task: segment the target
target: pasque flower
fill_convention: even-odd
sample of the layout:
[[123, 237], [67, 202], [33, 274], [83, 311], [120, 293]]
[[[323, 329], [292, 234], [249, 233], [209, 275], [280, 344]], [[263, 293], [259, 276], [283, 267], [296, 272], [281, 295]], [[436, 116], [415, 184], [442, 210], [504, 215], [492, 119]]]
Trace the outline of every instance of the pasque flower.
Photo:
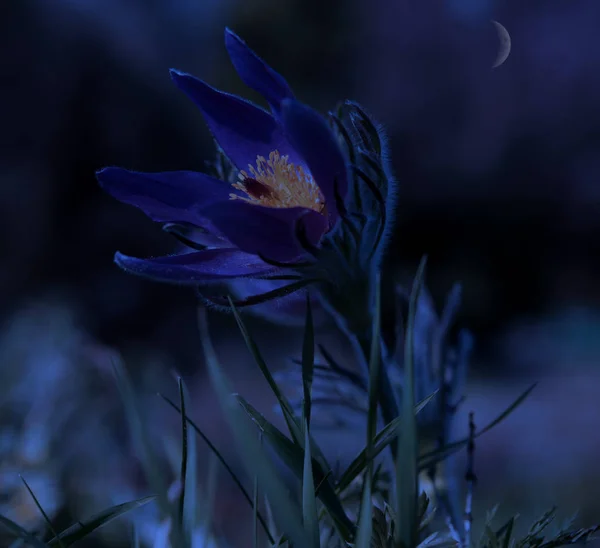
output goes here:
[[[348, 130], [339, 116], [332, 116], [329, 123], [313, 109], [297, 101], [285, 80], [253, 52], [228, 28], [225, 33], [225, 44], [235, 68], [244, 82], [263, 96], [270, 106], [271, 113], [239, 97], [218, 90], [189, 74], [171, 70], [172, 81], [199, 107], [225, 161], [230, 168], [228, 178], [190, 171], [142, 173], [110, 166], [98, 172], [97, 178], [104, 189], [122, 202], [136, 206], [193, 249], [187, 253], [148, 259], [136, 258], [117, 253], [114, 260], [126, 271], [164, 281], [198, 285], [206, 301], [216, 305], [227, 303], [213, 291], [222, 282], [230, 285], [241, 279], [273, 281], [272, 289], [242, 299], [240, 305], [253, 305], [290, 295], [314, 283], [338, 283], [345, 271], [355, 277], [362, 263], [369, 263], [381, 246], [384, 221], [380, 215], [374, 220], [365, 208], [375, 196], [376, 210], [381, 213], [386, 192], [377, 189], [363, 169], [350, 163], [350, 158], [364, 153], [356, 147], [361, 137], [381, 144], [377, 130], [369, 136], [369, 125], [362, 120], [364, 112], [353, 104], [348, 106], [356, 131]], [[364, 154], [372, 169], [384, 173], [375, 154]], [[351, 187], [360, 182], [371, 194], [369, 203], [362, 191]], [[349, 200], [357, 206], [348, 213], [347, 204]], [[236, 291], [246, 296], [248, 290]], [[350, 147], [344, 152], [344, 142]], [[253, 286], [265, 288], [265, 283]]]

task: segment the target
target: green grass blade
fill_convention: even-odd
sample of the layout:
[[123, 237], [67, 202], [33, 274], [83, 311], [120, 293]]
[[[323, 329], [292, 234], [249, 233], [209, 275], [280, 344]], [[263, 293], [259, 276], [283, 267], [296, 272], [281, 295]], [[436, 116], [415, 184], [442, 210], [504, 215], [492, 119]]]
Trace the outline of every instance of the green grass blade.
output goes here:
[[298, 546], [310, 546], [296, 507], [292, 502], [285, 486], [274, 470], [272, 464], [247, 426], [247, 420], [241, 413], [239, 406], [233, 402], [229, 384], [218, 362], [209, 335], [205, 310], [200, 310], [199, 319], [199, 325], [208, 372], [222, 409], [234, 434], [234, 438], [241, 452], [245, 456], [244, 463], [251, 478], [256, 474], [265, 492], [272, 504], [276, 518], [294, 544]]
[[[196, 437], [188, 434], [187, 427], [188, 423], [187, 418], [187, 413], [181, 413], [182, 421], [182, 469], [183, 467], [183, 440], [185, 435], [187, 449], [185, 481], [182, 480], [185, 490], [185, 495], [183, 513], [184, 532], [190, 537], [196, 526], [198, 518], [198, 495], [197, 491], [198, 487], [197, 452]], [[184, 402], [191, 402], [189, 392], [183, 379], [179, 377], [178, 381], [180, 389], [180, 401], [183, 410]], [[183, 423], [184, 419], [186, 426], [185, 434]], [[211, 457], [214, 453], [210, 453]]]
[[207, 475], [204, 510], [202, 522], [204, 529], [204, 539], [203, 546], [208, 546], [212, 530], [212, 522], [214, 510], [214, 502], [216, 497], [218, 481], [218, 470], [217, 468], [218, 462], [215, 457], [214, 453], [210, 453]]
[[371, 480], [371, 475], [366, 475], [363, 489], [358, 528], [354, 548], [371, 548], [371, 541], [373, 534], [372, 505]]
[[373, 462], [375, 457], [375, 449], [374, 445], [376, 433], [379, 384], [379, 369], [381, 365], [381, 348], [380, 344], [381, 330], [381, 288], [380, 275], [376, 276], [375, 289], [374, 320], [372, 342], [369, 365], [368, 405], [367, 424], [367, 437], [365, 451], [365, 474], [356, 543], [356, 548], [370, 548], [373, 534], [372, 503]]
[[[314, 329], [310, 299], [307, 294], [306, 303], [306, 315], [302, 355], [302, 370], [303, 392], [303, 411], [306, 429], [310, 427], [311, 411], [311, 389], [313, 380], [315, 348], [314, 341]], [[309, 436], [304, 438], [310, 440]]]
[[[259, 485], [258, 478], [257, 474], [254, 474], [253, 502], [253, 548], [258, 548], [258, 516], [259, 494]], [[259, 433], [259, 443], [262, 448], [263, 437], [262, 433]]]
[[19, 539], [21, 539], [28, 545], [34, 548], [48, 548], [48, 545], [8, 518], [0, 514], [0, 526]]
[[[380, 344], [381, 330], [381, 295], [380, 278], [377, 274], [375, 285], [375, 295], [374, 318], [369, 365], [368, 405], [367, 422], [366, 464], [367, 475], [370, 483], [372, 479], [374, 452], [374, 439], [376, 434], [379, 385], [379, 372], [381, 365], [381, 348]], [[371, 504], [369, 500], [369, 508]]]
[[312, 470], [312, 461], [310, 451], [309, 429], [307, 421], [305, 424], [305, 441], [303, 474], [302, 487], [302, 496], [303, 516], [304, 526], [308, 537], [312, 542], [313, 548], [319, 548], [320, 544], [320, 535], [316, 496], [315, 495], [315, 487]]
[[[192, 428], [203, 440], [208, 446], [211, 451], [217, 458], [224, 467], [252, 509], [253, 503], [252, 499], [238, 477], [217, 448], [191, 418], [188, 415], [187, 422]], [[270, 532], [267, 523], [259, 512], [258, 518], [269, 539], [270, 542], [274, 543], [275, 541]], [[181, 414], [181, 409], [169, 398], [160, 393], [159, 396], [163, 399], [174, 409]]]
[[133, 501], [117, 505], [103, 511], [93, 516], [88, 521], [80, 521], [59, 534], [58, 536], [49, 541], [48, 546], [60, 546], [60, 542], [67, 547], [81, 540], [89, 535], [97, 529], [126, 513], [136, 509], [156, 499], [156, 496], [149, 496]]
[[403, 393], [401, 413], [402, 419], [398, 436], [398, 455], [396, 463], [396, 502], [395, 511], [399, 520], [396, 539], [399, 546], [406, 548], [413, 548], [418, 542], [418, 460], [418, 436], [416, 419], [414, 411], [415, 404], [414, 369], [414, 326], [419, 297], [423, 283], [426, 261], [426, 256], [421, 261], [414, 282], [410, 297], [405, 346]]
[[[187, 476], [188, 462], [188, 433], [186, 416], [185, 397], [182, 378], [178, 378], [178, 385], [181, 410], [182, 446], [180, 475], [181, 489], [179, 496], [178, 507], [178, 525], [180, 538], [183, 539], [186, 525], [184, 512], [186, 499]], [[191, 534], [193, 530], [193, 525], [192, 529], [188, 531]]]
[[140, 548], [140, 544], [139, 533], [137, 527], [134, 522], [132, 529], [132, 534], [131, 547], [134, 548]]
[[303, 442], [303, 437], [299, 425], [294, 416], [293, 408], [283, 393], [279, 388], [257, 346], [246, 327], [238, 311], [230, 297], [228, 297], [233, 314], [245, 342], [254, 359], [270, 387], [278, 402], [292, 438], [298, 445], [302, 446]]
[[175, 519], [173, 508], [168, 499], [168, 483], [161, 473], [149, 440], [147, 431], [143, 423], [137, 401], [129, 376], [121, 364], [113, 361], [113, 367], [119, 391], [121, 396], [135, 449], [144, 470], [145, 476], [150, 486], [151, 491], [156, 494], [159, 509], [161, 517]]
[[[448, 444], [443, 447], [420, 455], [419, 460], [419, 470], [421, 471], [433, 466], [445, 459], [452, 454], [457, 452], [468, 444], [469, 438], [467, 437], [455, 442]], [[500, 423], [513, 413], [517, 407], [523, 403], [537, 385], [535, 382], [526, 390], [508, 407], [493, 420], [475, 434], [474, 439], [479, 437], [489, 431]]]
[[[46, 513], [43, 509], [37, 498], [23, 476], [19, 475], [21, 480], [28, 491], [38, 509], [42, 515], [51, 533], [57, 538], [57, 534], [51, 522], [51, 521]], [[63, 543], [59, 539], [59, 544], [60, 548], [65, 548]]]
[[502, 543], [502, 548], [510, 548], [512, 537], [513, 530], [515, 521], [515, 516], [511, 517], [507, 524], [507, 526]]
[[[284, 463], [294, 474], [298, 480], [302, 481], [305, 451], [299, 446], [295, 444], [239, 394], [237, 399], [241, 406], [250, 418], [264, 434], [267, 440]], [[338, 527], [340, 533], [345, 540], [352, 539], [354, 525], [347, 516], [341, 502], [320, 463], [314, 457], [312, 461], [313, 469], [313, 479], [319, 486], [318, 498], [319, 498]]]
[[[352, 482], [364, 471], [368, 463], [366, 446], [346, 469], [340, 478], [336, 488], [336, 492], [340, 493], [349, 487]], [[397, 439], [398, 429], [401, 423], [401, 416], [386, 425], [375, 437], [373, 444], [373, 458], [377, 457], [388, 445]], [[417, 414], [437, 395], [437, 390], [424, 399], [415, 406], [415, 414]]]
[[[292, 440], [302, 448], [305, 440], [302, 430], [302, 424], [295, 415], [292, 407], [288, 400], [278, 386], [275, 380], [269, 370], [255, 342], [248, 331], [233, 302], [229, 299], [230, 305], [239, 328], [246, 344], [277, 400], [288, 428]], [[311, 435], [311, 453], [314, 459], [320, 462], [323, 468], [327, 469], [331, 468], [323, 452], [315, 441]], [[306, 346], [312, 347], [313, 359], [313, 367], [310, 369], [314, 369], [314, 325], [313, 328], [312, 346], [309, 338], [306, 342]], [[311, 312], [311, 325], [312, 323], [312, 310]]]

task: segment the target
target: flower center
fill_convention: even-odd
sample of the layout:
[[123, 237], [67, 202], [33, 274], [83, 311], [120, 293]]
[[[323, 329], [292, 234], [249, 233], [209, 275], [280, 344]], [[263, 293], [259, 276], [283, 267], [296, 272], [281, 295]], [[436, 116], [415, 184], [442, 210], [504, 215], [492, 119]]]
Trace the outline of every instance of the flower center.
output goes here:
[[288, 162], [288, 156], [281, 156], [279, 152], [275, 150], [269, 154], [268, 161], [262, 156], [258, 156], [256, 162], [256, 168], [249, 164], [249, 173], [241, 169], [238, 176], [240, 180], [232, 186], [245, 193], [247, 197], [242, 197], [231, 194], [229, 198], [243, 200], [256, 205], [275, 208], [281, 208], [304, 207], [324, 214], [325, 205], [323, 196], [312, 176], [301, 167]]

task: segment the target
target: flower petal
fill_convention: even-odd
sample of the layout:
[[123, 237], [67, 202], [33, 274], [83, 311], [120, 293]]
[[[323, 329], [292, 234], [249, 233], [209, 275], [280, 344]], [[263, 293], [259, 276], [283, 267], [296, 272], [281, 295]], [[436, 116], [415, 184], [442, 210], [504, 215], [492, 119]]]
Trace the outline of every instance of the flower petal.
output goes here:
[[220, 281], [233, 278], [264, 275], [276, 272], [276, 269], [260, 260], [257, 256], [242, 252], [238, 249], [226, 248], [218, 248], [176, 255], [146, 259], [141, 259], [127, 256], [117, 252], [115, 256], [115, 263], [127, 272], [157, 280], [196, 284], [200, 282]]
[[294, 100], [287, 99], [282, 102], [282, 117], [284, 129], [292, 145], [302, 157], [304, 161], [322, 192], [326, 202], [330, 226], [334, 224], [339, 214], [336, 205], [336, 180], [337, 182], [337, 191], [343, 200], [346, 196], [348, 185], [345, 159], [337, 140], [323, 117], [311, 108]]
[[225, 238], [245, 252], [260, 255], [275, 261], [292, 261], [299, 258], [305, 254], [296, 237], [296, 224], [301, 218], [306, 230], [306, 234], [311, 244], [316, 245], [327, 228], [325, 218], [315, 211], [300, 207], [290, 208], [272, 208], [255, 205], [239, 200], [230, 200], [226, 202], [220, 202], [202, 210], [201, 215], [207, 218]]
[[121, 202], [138, 207], [152, 219], [159, 222], [185, 222], [204, 227], [197, 213], [199, 209], [216, 201], [228, 200], [230, 194], [242, 194], [230, 185], [202, 173], [185, 171], [156, 173], [142, 173], [109, 166], [97, 172], [96, 176], [102, 188]]
[[275, 115], [279, 116], [281, 101], [287, 98], [293, 99], [294, 95], [284, 78], [270, 67], [239, 37], [229, 29], [225, 29], [225, 44], [232, 62], [239, 75], [246, 85], [258, 92], [266, 99]]
[[283, 155], [289, 155], [291, 163], [298, 163], [299, 157], [290, 145], [280, 126], [273, 116], [262, 109], [239, 97], [216, 90], [202, 81], [188, 74], [171, 69], [171, 76], [176, 85], [189, 96], [201, 110], [212, 133], [228, 158], [240, 169], [246, 169], [249, 164], [254, 166], [258, 155], [267, 158], [272, 151], [277, 150]]

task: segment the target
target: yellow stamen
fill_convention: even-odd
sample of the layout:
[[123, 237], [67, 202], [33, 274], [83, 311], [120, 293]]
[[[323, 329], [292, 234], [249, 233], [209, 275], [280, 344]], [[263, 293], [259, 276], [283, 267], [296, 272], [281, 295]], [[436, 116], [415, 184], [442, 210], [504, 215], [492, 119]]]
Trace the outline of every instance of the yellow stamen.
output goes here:
[[242, 197], [232, 194], [230, 195], [231, 199], [243, 200], [256, 205], [275, 208], [281, 208], [304, 207], [324, 214], [325, 203], [321, 192], [311, 175], [304, 171], [303, 167], [288, 163], [288, 156], [281, 156], [278, 150], [269, 153], [268, 161], [262, 156], [258, 156], [256, 162], [256, 168], [249, 164], [249, 173], [241, 169], [239, 176], [240, 181], [234, 184], [233, 187], [245, 193], [248, 197]]

